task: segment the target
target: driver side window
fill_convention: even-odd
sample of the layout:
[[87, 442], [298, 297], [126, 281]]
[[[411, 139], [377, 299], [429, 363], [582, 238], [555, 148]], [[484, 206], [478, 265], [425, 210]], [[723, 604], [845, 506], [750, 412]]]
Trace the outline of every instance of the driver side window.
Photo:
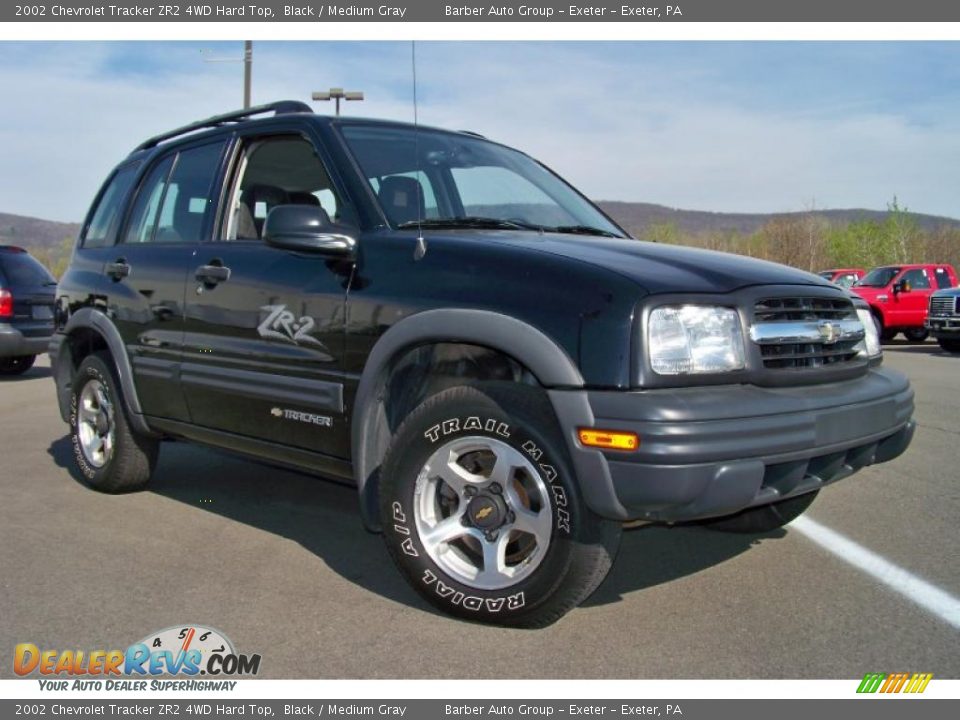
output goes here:
[[322, 208], [333, 221], [339, 220], [341, 204], [326, 170], [311, 143], [302, 137], [293, 135], [269, 137], [252, 141], [244, 147], [232, 188], [224, 236], [224, 240], [262, 240], [265, 219], [272, 208], [282, 205], [309, 205]]
[[912, 269], [904, 273], [900, 279], [901, 282], [904, 281], [908, 282], [911, 288], [919, 290], [926, 289], [930, 289], [931, 286], [924, 269]]

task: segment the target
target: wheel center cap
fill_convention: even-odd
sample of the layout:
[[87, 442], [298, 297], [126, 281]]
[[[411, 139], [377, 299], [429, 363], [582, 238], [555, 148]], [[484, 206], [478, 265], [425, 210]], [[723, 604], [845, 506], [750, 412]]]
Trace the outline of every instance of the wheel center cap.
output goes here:
[[96, 430], [99, 435], [104, 435], [108, 432], [109, 428], [109, 422], [106, 414], [101, 412], [97, 415], [95, 423]]
[[507, 509], [503, 500], [495, 496], [482, 494], [475, 497], [471, 500], [467, 508], [468, 517], [473, 525], [483, 530], [490, 530], [500, 527], [504, 522], [507, 515]]

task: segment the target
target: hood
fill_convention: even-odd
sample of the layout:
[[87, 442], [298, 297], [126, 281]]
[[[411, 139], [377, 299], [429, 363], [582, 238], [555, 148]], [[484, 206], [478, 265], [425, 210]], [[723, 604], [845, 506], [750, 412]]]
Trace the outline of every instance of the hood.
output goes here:
[[525, 233], [484, 233], [484, 238], [565, 257], [608, 269], [635, 281], [651, 294], [679, 292], [706, 293], [725, 293], [752, 285], [811, 285], [839, 289], [834, 285], [814, 274], [779, 264], [733, 254], [634, 240], [551, 233], [536, 235]]

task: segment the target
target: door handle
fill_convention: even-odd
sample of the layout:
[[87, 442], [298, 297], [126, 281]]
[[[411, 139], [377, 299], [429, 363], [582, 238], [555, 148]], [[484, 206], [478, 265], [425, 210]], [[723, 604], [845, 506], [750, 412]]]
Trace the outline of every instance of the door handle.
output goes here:
[[132, 267], [126, 263], [125, 259], [121, 258], [114, 262], [106, 264], [104, 272], [108, 276], [117, 281], [125, 277], [129, 276]]
[[231, 272], [229, 268], [221, 265], [213, 264], [201, 266], [197, 268], [195, 275], [196, 280], [208, 285], [216, 285], [222, 282], [229, 280]]

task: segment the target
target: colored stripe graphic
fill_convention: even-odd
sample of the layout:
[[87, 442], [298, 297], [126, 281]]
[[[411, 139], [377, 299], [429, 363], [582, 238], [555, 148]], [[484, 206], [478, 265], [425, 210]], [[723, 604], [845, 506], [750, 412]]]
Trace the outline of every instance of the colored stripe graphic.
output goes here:
[[887, 675], [881, 673], [866, 673], [860, 685], [857, 690], [857, 693], [873, 693], [877, 691], [881, 683]]
[[901, 693], [909, 693], [914, 694], [923, 693], [933, 676], [931, 673], [904, 673], [887, 674], [883, 673], [866, 673], [856, 692], [869, 694], [878, 692], [882, 694]]

